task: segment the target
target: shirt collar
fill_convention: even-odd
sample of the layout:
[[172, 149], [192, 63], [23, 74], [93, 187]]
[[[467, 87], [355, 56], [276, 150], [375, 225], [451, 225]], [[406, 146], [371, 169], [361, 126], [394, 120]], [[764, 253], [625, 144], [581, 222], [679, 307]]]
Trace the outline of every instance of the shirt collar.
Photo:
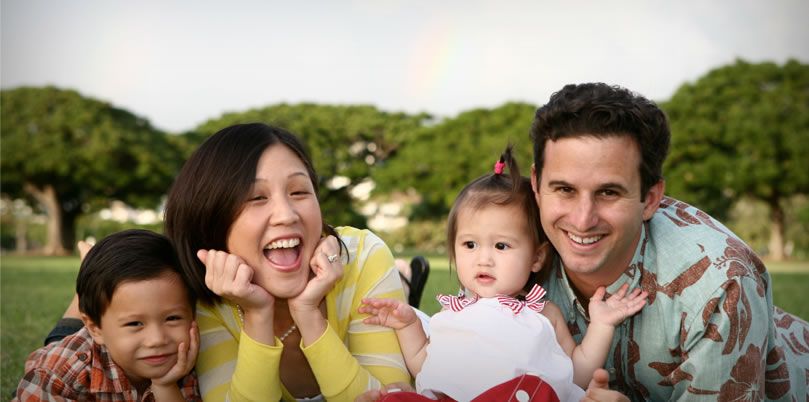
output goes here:
[[90, 389], [90, 393], [115, 393], [119, 394], [124, 393], [135, 392], [134, 388], [130, 383], [125, 373], [111, 358], [105, 346], [93, 342], [92, 353], [93, 354], [92, 363]]

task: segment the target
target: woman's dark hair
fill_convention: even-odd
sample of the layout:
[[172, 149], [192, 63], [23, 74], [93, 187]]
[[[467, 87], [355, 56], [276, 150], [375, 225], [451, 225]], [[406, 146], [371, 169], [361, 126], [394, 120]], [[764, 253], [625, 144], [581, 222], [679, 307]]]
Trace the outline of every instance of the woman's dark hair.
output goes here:
[[[518, 205], [523, 209], [534, 247], [538, 250], [543, 247], [551, 247], [540, 223], [539, 212], [529, 178], [521, 176], [518, 164], [512, 153], [512, 145], [508, 145], [498, 160], [508, 169], [508, 174], [494, 172], [479, 177], [465, 186], [458, 195], [449, 213], [447, 228], [447, 243], [449, 255], [450, 267], [455, 261], [455, 253], [454, 248], [458, 227], [458, 216], [462, 208], [470, 208], [477, 210], [494, 205], [502, 206], [511, 205]], [[546, 253], [542, 268], [539, 272], [532, 273], [524, 288], [528, 292], [533, 285], [541, 283], [549, 271], [553, 258], [550, 253]]]
[[[227, 239], [231, 226], [241, 211], [254, 186], [257, 166], [262, 154], [268, 147], [278, 144], [283, 145], [297, 155], [306, 169], [316, 194], [318, 190], [318, 178], [310, 158], [302, 142], [293, 134], [283, 129], [259, 123], [233, 125], [222, 129], [205, 140], [184, 164], [169, 193], [166, 203], [164, 228], [167, 235], [175, 244], [181, 265], [194, 291], [201, 301], [209, 304], [220, 301], [219, 297], [205, 286], [205, 267], [195, 255], [199, 249], [227, 250]], [[323, 233], [339, 237], [334, 230], [323, 221]]]
[[101, 326], [101, 317], [107, 309], [117, 287], [124, 282], [141, 281], [153, 279], [169, 273], [176, 273], [185, 287], [189, 303], [193, 311], [195, 303], [194, 293], [190, 290], [179, 267], [179, 262], [169, 239], [162, 235], [147, 230], [133, 229], [111, 234], [92, 247], [81, 265], [76, 282], [76, 292], [79, 298], [79, 309], [91, 319], [96, 325]]
[[668, 152], [670, 143], [670, 132], [666, 116], [662, 110], [653, 102], [624, 88], [600, 83], [575, 84], [567, 85], [552, 95], [548, 103], [538, 109], [530, 131], [530, 136], [534, 144], [534, 162], [538, 179], [541, 175], [544, 161], [544, 149], [547, 141], [555, 141], [562, 138], [591, 137], [600, 138], [626, 136], [632, 138], [637, 145], [641, 158], [639, 169], [641, 180], [641, 200], [643, 201], [650, 188], [663, 179], [662, 166]]

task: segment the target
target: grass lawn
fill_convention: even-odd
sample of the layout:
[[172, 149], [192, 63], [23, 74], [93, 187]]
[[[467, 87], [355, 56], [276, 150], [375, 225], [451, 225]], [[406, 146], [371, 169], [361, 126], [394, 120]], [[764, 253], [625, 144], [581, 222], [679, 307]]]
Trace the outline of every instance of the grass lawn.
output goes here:
[[8, 401], [14, 391], [21, 376], [25, 359], [30, 352], [41, 346], [45, 336], [62, 315], [75, 291], [75, 280], [79, 264], [78, 257], [30, 257], [2, 256], [0, 263], [0, 356], [0, 400]]
[[[39, 257], [1, 256], [0, 269], [0, 401], [8, 401], [20, 378], [25, 358], [32, 351], [41, 346], [45, 336], [63, 312], [74, 292], [74, 283], [79, 264], [77, 257]], [[809, 321], [809, 305], [802, 299], [809, 290], [809, 262], [767, 263], [772, 276], [774, 299], [776, 305]], [[456, 277], [448, 270], [447, 258], [431, 257], [431, 270], [420, 308], [429, 314], [437, 312], [440, 308], [434, 297], [437, 293], [456, 293], [458, 288]]]

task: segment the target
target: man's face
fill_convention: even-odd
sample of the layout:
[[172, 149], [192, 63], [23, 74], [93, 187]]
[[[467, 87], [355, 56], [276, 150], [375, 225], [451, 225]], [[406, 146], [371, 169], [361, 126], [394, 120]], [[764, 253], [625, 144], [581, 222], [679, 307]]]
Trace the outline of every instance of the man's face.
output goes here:
[[587, 136], [561, 139], [547, 142], [544, 151], [544, 164], [537, 190], [536, 170], [532, 169], [532, 176], [543, 229], [560, 255], [569, 276], [574, 280], [587, 278], [590, 283], [598, 282], [602, 285], [609, 285], [627, 268], [639, 240], [643, 221], [651, 218], [658, 205], [663, 192], [663, 181], [650, 188], [645, 201], [641, 201], [640, 156], [639, 150], [634, 140], [627, 136], [600, 138]]

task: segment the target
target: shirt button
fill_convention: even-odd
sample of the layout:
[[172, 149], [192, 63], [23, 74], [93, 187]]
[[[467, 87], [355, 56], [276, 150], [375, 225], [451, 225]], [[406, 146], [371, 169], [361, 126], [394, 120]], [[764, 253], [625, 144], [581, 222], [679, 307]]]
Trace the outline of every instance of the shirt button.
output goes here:
[[86, 361], [88, 357], [86, 353], [79, 353], [78, 355], [78, 359], [84, 362]]

